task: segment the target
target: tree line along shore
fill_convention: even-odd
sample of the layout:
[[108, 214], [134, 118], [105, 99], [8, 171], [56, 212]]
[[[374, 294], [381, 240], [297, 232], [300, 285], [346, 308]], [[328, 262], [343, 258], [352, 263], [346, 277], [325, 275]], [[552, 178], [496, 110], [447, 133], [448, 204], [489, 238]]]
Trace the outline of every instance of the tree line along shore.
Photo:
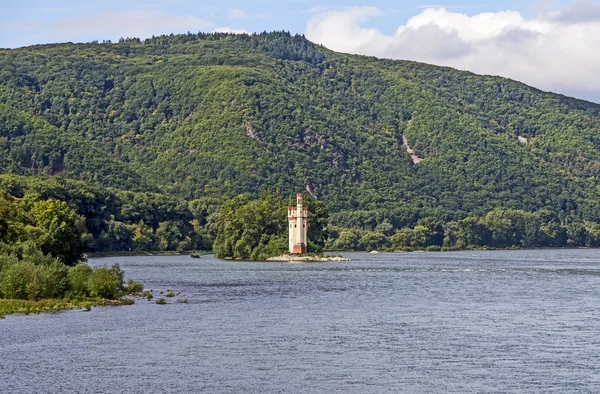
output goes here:
[[[89, 306], [93, 304], [116, 303], [126, 294], [141, 294], [143, 285], [133, 281], [124, 282], [122, 270], [118, 266], [92, 268], [83, 261], [86, 252], [107, 253], [148, 253], [175, 253], [188, 250], [214, 251], [216, 257], [247, 260], [265, 260], [284, 255], [288, 248], [287, 206], [294, 201], [276, 192], [263, 192], [257, 200], [243, 195], [209, 206], [196, 201], [162, 200], [151, 194], [123, 194], [119, 191], [103, 189], [84, 182], [55, 178], [38, 178], [0, 175], [0, 299], [0, 314]], [[473, 216], [447, 222], [431, 217], [420, 219], [414, 226], [397, 229], [387, 218], [372, 228], [346, 228], [332, 224], [324, 202], [307, 197], [305, 203], [309, 210], [308, 251], [315, 256], [327, 249], [372, 251], [450, 250], [494, 248], [567, 247], [600, 247], [600, 225], [590, 221], [562, 223], [551, 212], [545, 211], [530, 213], [519, 210], [495, 209], [482, 216]]]

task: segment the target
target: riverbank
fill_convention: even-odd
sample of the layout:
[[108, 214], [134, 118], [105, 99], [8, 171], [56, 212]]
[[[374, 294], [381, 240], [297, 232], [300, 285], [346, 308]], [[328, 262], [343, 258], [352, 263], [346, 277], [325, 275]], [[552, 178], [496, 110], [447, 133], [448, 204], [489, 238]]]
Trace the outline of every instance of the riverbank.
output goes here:
[[[488, 246], [478, 246], [470, 245], [464, 248], [452, 247], [445, 247], [433, 246], [418, 248], [412, 248], [394, 249], [382, 248], [378, 250], [367, 251], [363, 250], [339, 249], [326, 249], [325, 252], [331, 253], [335, 252], [338, 253], [342, 252], [345, 253], [366, 252], [370, 254], [387, 253], [436, 252], [482, 251], [501, 251], [524, 250], [541, 250], [564, 249], [587, 249], [590, 247], [532, 247], [512, 246], [504, 248], [496, 248]], [[134, 251], [130, 252], [124, 251], [116, 251], [114, 252], [100, 252], [88, 253], [85, 255], [89, 258], [118, 257], [153, 256], [189, 256], [195, 253], [194, 251], [176, 252], [178, 251]], [[332, 260], [327, 256], [323, 256], [328, 259], [322, 260], [308, 258], [296, 256], [292, 258], [283, 255], [281, 256], [271, 257], [266, 261], [350, 261], [342, 259], [340, 260]], [[204, 256], [213, 255], [214, 251], [201, 251], [198, 256]], [[230, 258], [224, 258], [224, 260], [237, 260]]]
[[65, 310], [82, 309], [89, 311], [93, 306], [120, 305], [131, 305], [135, 301], [130, 298], [123, 298], [115, 300], [111, 300], [99, 298], [86, 298], [82, 299], [46, 299], [33, 301], [31, 300], [5, 299], [0, 299], [0, 318], [12, 314], [23, 314], [27, 315], [31, 313], [57, 312]]
[[[139, 256], [167, 256], [190, 255], [196, 253], [195, 251], [186, 251], [182, 252], [172, 251], [130, 251], [132, 252], [124, 251], [115, 251], [111, 252], [95, 252], [85, 253], [88, 258], [116, 257]], [[202, 251], [198, 253], [200, 256], [213, 254], [213, 251]]]

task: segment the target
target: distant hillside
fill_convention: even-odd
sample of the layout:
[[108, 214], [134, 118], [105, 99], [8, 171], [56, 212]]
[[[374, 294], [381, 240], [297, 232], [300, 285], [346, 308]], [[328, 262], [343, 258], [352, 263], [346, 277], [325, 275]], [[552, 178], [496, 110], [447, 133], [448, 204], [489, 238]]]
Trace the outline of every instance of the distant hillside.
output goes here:
[[[28, 175], [61, 175], [124, 189], [165, 193], [188, 199], [208, 198], [225, 199], [245, 192], [256, 198], [263, 189], [280, 189], [283, 196], [305, 191], [326, 202], [332, 214], [332, 223], [348, 227], [375, 227], [386, 219], [396, 228], [413, 225], [421, 218], [431, 216], [447, 221], [484, 214], [498, 207], [533, 212], [548, 210], [560, 220], [587, 220], [600, 222], [600, 105], [544, 92], [510, 80], [412, 62], [384, 60], [336, 53], [288, 33], [266, 33], [257, 35], [195, 34], [156, 37], [142, 42], [134, 38], [113, 44], [56, 44], [0, 51], [0, 171]], [[422, 161], [415, 164], [403, 140]]]

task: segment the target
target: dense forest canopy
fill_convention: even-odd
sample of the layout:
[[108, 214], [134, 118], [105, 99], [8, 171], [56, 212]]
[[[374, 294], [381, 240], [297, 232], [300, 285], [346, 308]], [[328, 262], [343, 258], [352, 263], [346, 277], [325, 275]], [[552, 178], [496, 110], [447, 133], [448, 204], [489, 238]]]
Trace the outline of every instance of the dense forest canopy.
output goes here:
[[[424, 246], [458, 247], [466, 244], [491, 246], [593, 244], [594, 225], [600, 222], [600, 132], [600, 105], [540, 91], [515, 81], [413, 62], [380, 59], [336, 53], [285, 32], [244, 35], [193, 33], [101, 43], [44, 45], [0, 51], [0, 171], [19, 175], [2, 177], [2, 187], [14, 195], [19, 187], [38, 193], [41, 199], [63, 200], [86, 219], [90, 250], [181, 249], [210, 248], [217, 234], [216, 213], [221, 204], [241, 194], [252, 200], [268, 189], [289, 197], [301, 190], [324, 202], [329, 210], [331, 246], [418, 248]], [[496, 237], [495, 227], [547, 228], [546, 235]], [[469, 235], [479, 224], [491, 231], [481, 239]]]

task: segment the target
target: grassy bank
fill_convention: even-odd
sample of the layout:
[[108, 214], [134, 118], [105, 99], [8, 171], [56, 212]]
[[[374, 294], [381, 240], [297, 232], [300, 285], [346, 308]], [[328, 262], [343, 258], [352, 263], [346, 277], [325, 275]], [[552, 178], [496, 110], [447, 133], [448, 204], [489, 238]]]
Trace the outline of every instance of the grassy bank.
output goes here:
[[81, 299], [46, 299], [33, 301], [29, 300], [0, 299], [0, 318], [10, 314], [23, 314], [27, 315], [31, 313], [54, 312], [65, 310], [82, 309], [91, 310], [92, 306], [119, 305], [126, 305], [130, 304], [134, 301], [130, 298], [126, 298], [115, 300], [110, 300], [99, 298], [85, 298]]

